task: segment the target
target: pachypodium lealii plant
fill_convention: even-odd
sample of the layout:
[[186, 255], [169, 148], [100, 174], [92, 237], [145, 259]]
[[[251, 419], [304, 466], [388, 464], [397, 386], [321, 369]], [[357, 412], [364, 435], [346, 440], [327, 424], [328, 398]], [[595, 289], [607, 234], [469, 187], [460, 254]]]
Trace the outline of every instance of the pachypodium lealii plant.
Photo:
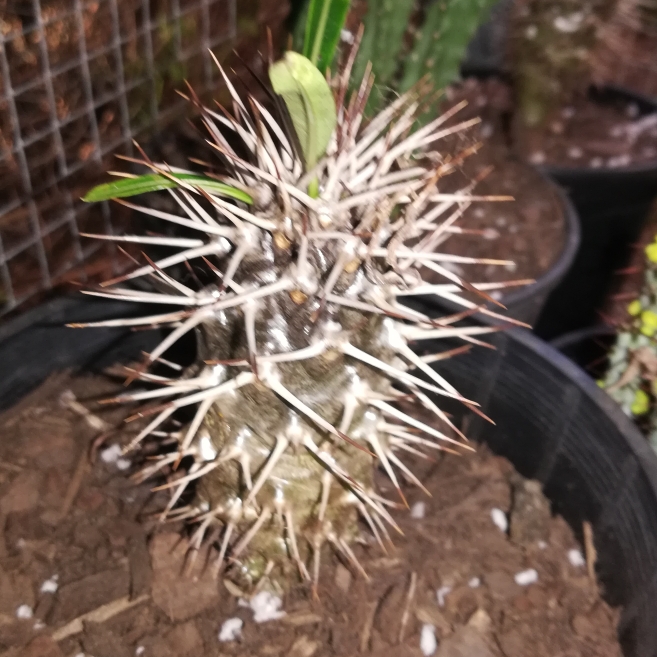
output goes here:
[[[404, 502], [400, 478], [422, 485], [401, 457], [433, 451], [471, 449], [440, 405], [440, 400], [458, 400], [477, 413], [476, 401], [464, 399], [430, 364], [467, 349], [498, 327], [462, 323], [477, 311], [499, 318], [485, 293], [511, 284], [468, 284], [451, 268], [452, 263], [505, 265], [506, 261], [476, 259], [439, 250], [451, 234], [462, 231], [458, 221], [470, 203], [509, 199], [474, 195], [474, 182], [455, 193], [440, 193], [441, 182], [474, 148], [442, 153], [441, 140], [467, 130], [475, 121], [457, 121], [460, 104], [414, 132], [412, 127], [424, 100], [421, 90], [413, 87], [366, 124], [362, 115], [374, 80], [368, 71], [355, 93], [348, 92], [357, 43], [329, 82], [308, 58], [290, 51], [269, 69], [273, 100], [269, 108], [252, 96], [241, 98], [217, 62], [232, 97], [235, 112], [198, 106], [218, 161], [198, 174], [143, 159], [151, 173], [100, 186], [86, 196], [87, 201], [113, 198], [141, 213], [186, 230], [182, 236], [124, 236], [109, 239], [170, 248], [174, 252], [88, 293], [110, 298], [175, 307], [171, 310], [134, 319], [99, 322], [96, 326], [159, 326], [173, 329], [130, 376], [151, 388], [121, 395], [119, 401], [147, 403], [138, 414], [149, 422], [129, 443], [129, 451], [152, 438], [177, 446], [155, 458], [140, 474], [141, 479], [175, 471], [167, 485], [173, 494], [162, 516], [198, 523], [191, 544], [196, 552], [207, 540], [216, 541], [215, 571], [222, 569], [245, 590], [263, 578], [284, 587], [295, 570], [304, 581], [318, 583], [321, 553], [328, 544], [361, 571], [353, 547], [366, 525], [382, 548], [396, 524], [390, 509], [400, 501], [387, 499], [375, 488], [375, 466], [385, 471]], [[462, 307], [459, 313], [433, 319], [400, 303], [405, 296], [436, 294]], [[196, 335], [197, 361], [185, 370], [165, 359], [169, 348], [190, 331]], [[124, 199], [139, 193], [156, 191], [174, 198], [179, 210], [169, 213]], [[450, 338], [466, 343], [422, 358], [408, 343]], [[195, 288], [175, 275], [175, 266], [192, 261], [209, 279]], [[417, 404], [434, 418], [427, 423], [399, 407], [399, 401]], [[155, 289], [146, 292], [127, 283], [141, 277], [150, 277]], [[174, 367], [175, 377], [155, 375], [148, 368], [154, 364]], [[194, 409], [185, 425], [171, 423], [180, 410]], [[428, 271], [444, 280], [439, 284], [424, 283], [422, 273]]]
[[615, 344], [609, 355], [609, 367], [605, 377], [599, 383], [621, 406], [627, 415], [635, 419], [648, 437], [653, 448], [657, 450], [657, 238], [645, 248], [646, 262], [643, 286], [639, 297], [628, 305], [629, 320], [618, 332]]

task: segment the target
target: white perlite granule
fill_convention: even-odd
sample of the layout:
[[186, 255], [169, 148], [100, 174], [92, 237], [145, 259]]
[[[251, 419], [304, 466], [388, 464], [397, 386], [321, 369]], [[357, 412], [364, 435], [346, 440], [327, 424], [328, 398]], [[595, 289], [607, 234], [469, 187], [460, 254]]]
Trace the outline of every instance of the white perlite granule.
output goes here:
[[505, 512], [498, 508], [493, 508], [490, 514], [493, 522], [502, 532], [506, 533], [508, 529], [508, 521], [507, 516]]
[[416, 519], [423, 519], [425, 516], [426, 507], [425, 503], [420, 501], [415, 503], [411, 508], [411, 518]]
[[240, 637], [243, 624], [242, 618], [230, 618], [223, 623], [218, 636], [219, 642], [225, 642], [234, 641]]
[[101, 460], [105, 463], [116, 463], [122, 454], [122, 449], [118, 444], [114, 444], [109, 447], [101, 451], [100, 456]]
[[436, 594], [438, 605], [442, 608], [445, 604], [445, 599], [447, 595], [451, 592], [452, 588], [451, 586], [443, 586], [437, 590]]
[[256, 623], [261, 623], [279, 619], [285, 615], [285, 611], [281, 609], [283, 600], [279, 597], [267, 591], [261, 591], [251, 598], [249, 605], [254, 613], [254, 619]]
[[469, 587], [474, 589], [479, 587], [481, 583], [481, 581], [479, 577], [473, 577], [473, 578], [469, 580], [468, 585]]
[[534, 569], [528, 569], [517, 573], [514, 578], [516, 583], [520, 586], [527, 586], [534, 583], [538, 581], [538, 572]]
[[33, 616], [33, 611], [30, 606], [26, 604], [21, 604], [16, 610], [16, 617], [19, 619], [31, 619]]
[[437, 648], [437, 641], [435, 633], [435, 626], [428, 624], [424, 624], [421, 629], [420, 646], [422, 653], [427, 657], [429, 657], [434, 654]]
[[568, 551], [568, 559], [570, 563], [573, 567], [583, 567], [586, 563], [584, 557], [579, 549], [572, 549]]
[[55, 593], [58, 589], [58, 579], [59, 579], [58, 575], [54, 575], [49, 579], [44, 581], [40, 588], [40, 593]]

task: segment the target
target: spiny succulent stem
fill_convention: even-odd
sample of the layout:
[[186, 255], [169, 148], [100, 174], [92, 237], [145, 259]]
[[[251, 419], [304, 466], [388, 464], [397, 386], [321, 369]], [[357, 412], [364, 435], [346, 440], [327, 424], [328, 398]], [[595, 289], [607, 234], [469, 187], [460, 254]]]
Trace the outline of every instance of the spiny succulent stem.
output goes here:
[[299, 573], [303, 580], [308, 581], [311, 579], [307, 569], [301, 558], [298, 547], [294, 525], [293, 513], [289, 507], [285, 509], [284, 514], [286, 525], [290, 551], [294, 560], [298, 567]]
[[276, 439], [275, 446], [258, 476], [244, 503], [244, 508], [252, 504], [257, 494], [270, 477], [272, 471], [290, 443], [288, 439], [279, 435]]
[[269, 506], [265, 506], [260, 513], [257, 519], [236, 545], [231, 554], [231, 560], [235, 561], [246, 548], [262, 526], [272, 515], [272, 511]]

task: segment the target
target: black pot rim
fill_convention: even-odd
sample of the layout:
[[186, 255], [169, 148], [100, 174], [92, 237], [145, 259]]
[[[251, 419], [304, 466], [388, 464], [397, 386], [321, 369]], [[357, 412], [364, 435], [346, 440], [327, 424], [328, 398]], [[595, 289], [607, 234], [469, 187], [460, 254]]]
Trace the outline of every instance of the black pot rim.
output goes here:
[[523, 302], [544, 290], [550, 291], [565, 275], [572, 264], [578, 251], [581, 240], [581, 228], [578, 214], [571, 200], [562, 188], [547, 177], [544, 172], [538, 170], [541, 176], [554, 192], [563, 211], [565, 224], [565, 243], [559, 256], [549, 269], [545, 272], [533, 283], [503, 295], [501, 301], [505, 304], [512, 306]]
[[569, 332], [565, 333], [550, 340], [549, 344], [554, 348], [561, 351], [577, 343], [590, 338], [603, 337], [615, 335], [618, 331], [615, 327], [607, 325], [594, 325], [596, 326], [587, 327]]
[[649, 477], [651, 487], [657, 495], [657, 456], [646, 439], [628, 416], [624, 413], [619, 405], [603, 390], [596, 383], [585, 371], [550, 344], [543, 341], [528, 331], [521, 329], [511, 329], [507, 331], [513, 339], [521, 343], [550, 362], [567, 377], [576, 382], [578, 386], [607, 416], [612, 423], [625, 435], [632, 450], [641, 463]]

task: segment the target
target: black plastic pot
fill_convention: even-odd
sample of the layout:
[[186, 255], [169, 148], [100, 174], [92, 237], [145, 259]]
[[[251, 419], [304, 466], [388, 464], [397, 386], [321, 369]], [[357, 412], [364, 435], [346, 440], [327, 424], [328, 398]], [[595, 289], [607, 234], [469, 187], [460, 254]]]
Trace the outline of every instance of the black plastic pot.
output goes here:
[[[566, 189], [579, 215], [582, 232], [580, 249], [568, 274], [551, 295], [535, 328], [535, 332], [546, 340], [590, 325], [597, 320], [596, 312], [602, 303], [613, 281], [614, 272], [626, 265], [631, 254], [632, 245], [636, 242], [653, 203], [657, 197], [657, 161], [649, 164], [637, 165], [617, 169], [599, 168], [543, 167], [543, 171]], [[642, 115], [657, 112], [657, 101], [618, 87], [608, 87], [594, 93], [602, 103], [621, 100], [635, 102]]]
[[[657, 457], [644, 438], [616, 404], [583, 370], [565, 356], [527, 331], [520, 329], [496, 334], [492, 341], [496, 350], [481, 349], [437, 364], [436, 368], [464, 395], [480, 403], [484, 412], [495, 421], [494, 426], [474, 415], [468, 417], [467, 432], [470, 437], [486, 443], [497, 453], [508, 458], [523, 476], [541, 481], [555, 511], [564, 516], [580, 538], [584, 520], [592, 523], [598, 557], [596, 569], [608, 603], [623, 608], [618, 630], [624, 654], [628, 657], [657, 657], [657, 626], [654, 622], [654, 602], [657, 598]], [[446, 348], [444, 343], [423, 344], [422, 351], [428, 353]], [[413, 305], [435, 315], [436, 305]], [[450, 410], [458, 417], [463, 410], [455, 404]]]
[[[618, 633], [627, 657], [657, 657], [657, 626], [653, 618], [653, 602], [657, 597], [657, 458], [631, 422], [579, 367], [525, 330], [495, 334], [496, 351], [481, 349], [439, 364], [439, 370], [465, 395], [480, 402], [484, 411], [496, 421], [496, 427], [469, 415], [468, 435], [488, 443], [494, 451], [509, 458], [522, 475], [541, 480], [555, 507], [579, 533], [584, 519], [593, 524], [598, 555], [597, 570], [610, 604], [624, 606]], [[0, 330], [0, 397], [3, 406], [15, 401], [53, 370], [105, 364], [138, 356], [141, 349], [150, 349], [160, 335], [156, 331], [132, 333], [119, 329], [65, 329], [62, 322], [125, 314], [125, 304], [80, 300], [63, 299], [31, 312]], [[435, 314], [436, 306], [423, 309]], [[429, 352], [433, 345], [426, 344], [422, 346]], [[455, 414], [463, 408], [454, 406]]]
[[610, 326], [598, 325], [571, 332], [550, 341], [552, 346], [585, 370], [595, 378], [601, 378], [606, 370], [607, 355], [616, 340], [616, 329]]
[[509, 316], [527, 323], [533, 326], [537, 321], [553, 291], [557, 288], [567, 275], [576, 257], [580, 243], [580, 227], [578, 215], [573, 205], [566, 194], [556, 185], [552, 185], [563, 209], [565, 225], [565, 237], [563, 249], [559, 257], [549, 270], [547, 271], [532, 284], [512, 291], [502, 297], [501, 302], [506, 306]]

